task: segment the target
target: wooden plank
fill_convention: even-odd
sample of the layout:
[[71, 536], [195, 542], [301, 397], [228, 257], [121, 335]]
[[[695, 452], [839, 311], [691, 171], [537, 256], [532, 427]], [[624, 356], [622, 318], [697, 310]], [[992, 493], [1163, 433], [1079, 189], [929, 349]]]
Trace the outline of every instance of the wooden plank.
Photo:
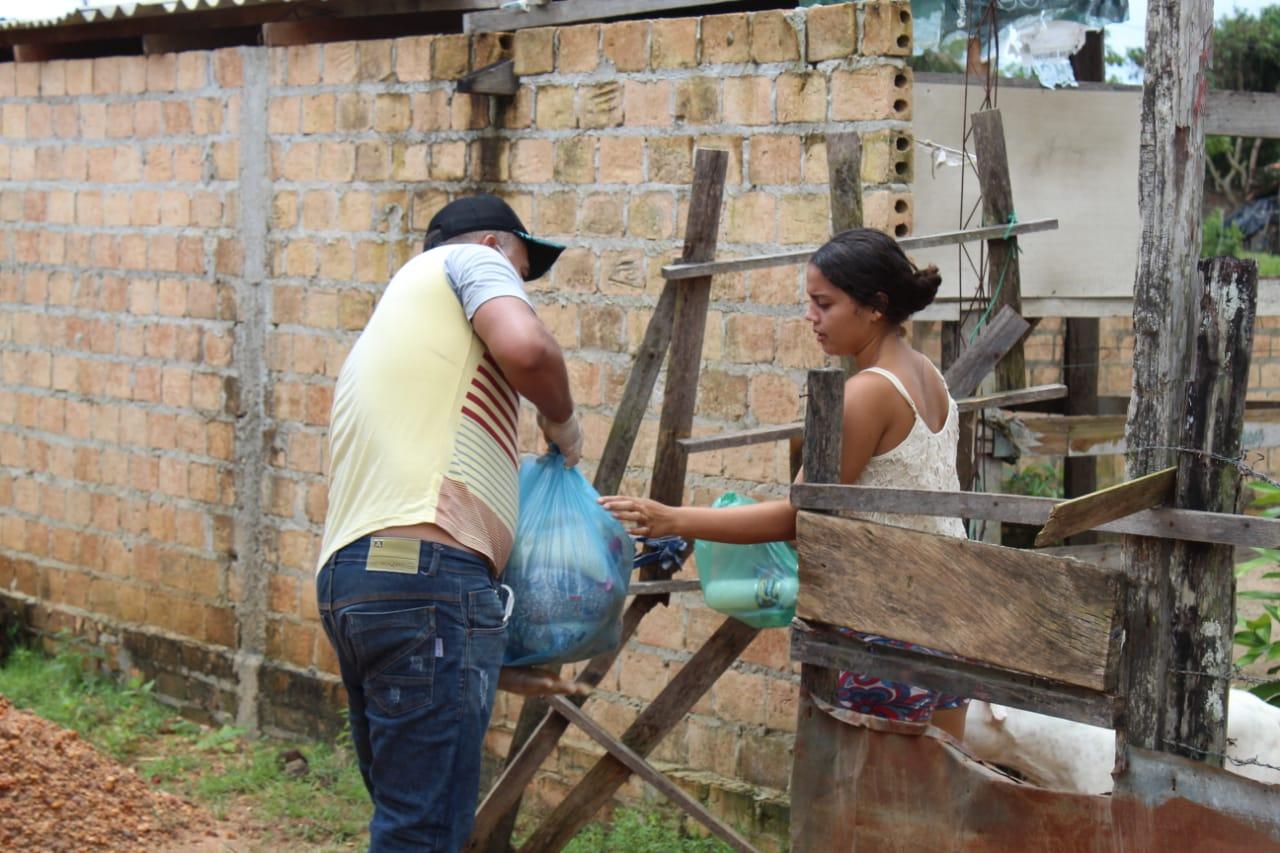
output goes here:
[[628, 594], [637, 596], [667, 594], [675, 592], [687, 592], [701, 590], [701, 583], [696, 580], [664, 580], [662, 581], [639, 581], [629, 584]]
[[861, 148], [860, 137], [857, 132], [827, 133], [826, 144], [830, 213], [833, 234], [863, 225], [863, 209], [861, 167]]
[[[1080, 318], [1068, 317], [1065, 321], [1065, 334], [1063, 346], [1063, 379], [1070, 390], [1063, 411], [1065, 415], [1100, 415], [1098, 407], [1098, 375], [1100, 363], [1100, 321], [1096, 318]], [[1067, 458], [1064, 462], [1063, 488], [1065, 497], [1074, 498], [1094, 492], [1097, 488], [1096, 460], [1087, 458]], [[1084, 544], [1095, 540], [1096, 536], [1093, 532], [1084, 532], [1073, 538], [1072, 544]]]
[[527, 10], [500, 10], [474, 13], [464, 16], [464, 32], [502, 32], [535, 27], [560, 26], [566, 24], [622, 17], [648, 15], [691, 7], [704, 7], [736, 2], [735, 0], [655, 0], [556, 0], [542, 5], [531, 4]]
[[[663, 277], [668, 280], [698, 277], [805, 263], [813, 253], [815, 249], [803, 249], [779, 253], [721, 261], [712, 261], [696, 264], [677, 263], [663, 266], [661, 270]], [[1005, 226], [987, 226], [914, 237], [907, 237], [896, 240], [905, 252], [940, 246], [980, 241], [1003, 236], [1009, 229]], [[1055, 230], [1059, 227], [1058, 219], [1043, 219], [1014, 224], [1011, 233], [1016, 235]]]
[[1123, 571], [1123, 559], [1122, 548], [1118, 542], [1092, 544], [1059, 546], [1037, 549], [1039, 553], [1081, 560], [1108, 570]]
[[[687, 457], [676, 442], [690, 435], [695, 405], [711, 280], [706, 277], [687, 281], [677, 290], [662, 413], [660, 417], [650, 497], [663, 503], [677, 505], [682, 503]], [[691, 262], [707, 260], [714, 256], [721, 213], [724, 182], [728, 161], [728, 151], [704, 148], [697, 151], [687, 228], [682, 259]]]
[[614, 738], [604, 729], [588, 717], [576, 706], [560, 697], [553, 697], [550, 701], [551, 707], [581, 729], [636, 775], [652, 786], [701, 823], [714, 835], [736, 850], [746, 853], [755, 853], [756, 849], [740, 835], [721, 821], [675, 783], [670, 780], [627, 746]]
[[[646, 756], [676, 724], [680, 722], [717, 679], [737, 659], [760, 631], [728, 617], [662, 691], [642, 712], [621, 737], [621, 741], [639, 756]], [[560, 850], [614, 794], [630, 775], [630, 769], [611, 754], [599, 760], [547, 818], [520, 849], [522, 853], [549, 853]]]
[[1253, 137], [1275, 139], [1280, 138], [1280, 93], [1224, 91], [1215, 89], [1208, 94], [1204, 120], [1206, 134]]
[[[805, 435], [803, 444], [804, 475], [807, 482], [821, 484], [838, 484], [841, 478], [843, 425], [844, 376], [842, 371], [831, 369], [817, 369], [808, 371], [807, 382]], [[828, 701], [834, 696], [838, 685], [838, 670], [805, 664], [801, 667], [801, 690]], [[797, 734], [798, 742], [803, 736], [803, 720]]]
[[796, 616], [902, 640], [993, 665], [1101, 691], [1109, 691], [1115, 684], [1121, 643], [1113, 630], [1119, 622], [1123, 575], [1073, 560], [885, 525], [801, 511], [796, 527], [800, 574]]
[[1008, 352], [1020, 342], [1032, 326], [1010, 306], [1004, 306], [979, 334], [972, 344], [960, 354], [956, 360], [944, 373], [952, 397], [966, 397], [972, 395], [986, 376]]
[[[1179, 399], [1185, 394], [1194, 339], [1204, 177], [1204, 119], [1210, 49], [1204, 38], [1213, 28], [1213, 0], [1186, 0], [1176, 3], [1162, 1], [1147, 7], [1146, 68], [1140, 123], [1139, 204], [1142, 229], [1133, 302], [1134, 346], [1134, 390], [1126, 432], [1128, 447], [1126, 474], [1132, 479], [1167, 467], [1178, 460], [1169, 448], [1179, 445], [1184, 408]], [[1171, 641], [1170, 573], [1174, 543], [1137, 536], [1126, 539], [1126, 570], [1130, 578], [1125, 620], [1126, 654], [1121, 686], [1129, 705], [1118, 736], [1123, 745], [1160, 750]]]
[[[1016, 217], [1001, 114], [997, 108], [978, 112], [970, 116], [984, 211], [983, 218], [984, 225], [1009, 225]], [[991, 305], [1008, 307], [1021, 314], [1021, 288], [1017, 238], [1010, 233], [987, 241], [986, 292]], [[996, 368], [996, 384], [1000, 391], [1026, 386], [1025, 356], [1018, 342], [1002, 358]]]
[[[1177, 542], [1170, 557], [1168, 578], [1171, 634], [1167, 691], [1163, 700], [1161, 741], [1165, 750], [1220, 766], [1226, 745], [1228, 679], [1188, 673], [1227, 673], [1233, 666], [1232, 636], [1236, 625], [1235, 602], [1234, 549], [1227, 546], [1206, 546]], [[1169, 397], [1184, 412], [1175, 446], [1204, 449], [1217, 458], [1239, 458], [1252, 345], [1257, 284], [1257, 264], [1228, 257], [1199, 262], [1201, 289], [1197, 313], [1194, 358], [1189, 381]], [[1241, 471], [1202, 454], [1179, 454], [1174, 506], [1219, 512], [1233, 511], [1239, 503]]]
[[470, 73], [458, 80], [456, 85], [457, 91], [465, 93], [510, 96], [515, 95], [519, 88], [519, 81], [514, 71], [514, 61], [509, 59], [500, 61]]
[[960, 398], [956, 402], [960, 412], [1017, 406], [1042, 401], [1066, 398], [1069, 393], [1068, 386], [1064, 384], [1048, 384], [997, 392], [981, 396]]
[[[509, 756], [502, 772], [478, 808], [471, 837], [465, 849], [470, 853], [499, 847], [506, 851], [511, 828], [506, 819], [518, 809], [524, 791], [548, 756], [552, 753], [569, 722], [559, 714], [545, 713], [522, 747]], [[657, 597], [645, 596], [633, 600], [624, 612], [619, 647], [614, 650], [593, 658], [575, 682], [587, 688], [596, 687], [613, 665], [617, 656], [633, 634], [643, 618], [657, 603]], [[586, 695], [570, 697], [569, 701], [580, 705], [585, 703]]]
[[[863, 226], [863, 211], [861, 166], [862, 162], [860, 137], [857, 132], [827, 134], [826, 140], [830, 221], [832, 235]], [[851, 376], [858, 372], [857, 360], [850, 354], [840, 356], [841, 366], [846, 376]]]
[[784, 440], [803, 435], [803, 424], [798, 422], [788, 424], [722, 433], [718, 435], [681, 439], [678, 443], [686, 453], [699, 453]]
[[[1000, 411], [988, 416], [988, 420], [1001, 428], [1005, 435], [1023, 455], [1046, 456], [1091, 457], [1126, 453], [1124, 434], [1125, 415], [1070, 416], [1042, 413]], [[1252, 404], [1247, 410], [1241, 445], [1248, 450], [1280, 447], [1280, 410], [1260, 406], [1255, 409]]]
[[977, 663], [869, 642], [839, 634], [828, 626], [797, 619], [792, 622], [790, 649], [791, 659], [814, 666], [872, 674], [879, 678], [922, 686], [937, 691], [1014, 707], [1097, 726], [1110, 727], [1114, 725], [1122, 703], [1116, 696], [1036, 676]]
[[[846, 511], [949, 516], [984, 519], [1039, 526], [1043, 525], [1056, 501], [1050, 498], [984, 493], [894, 489], [801, 483], [791, 487], [791, 503], [799, 509], [831, 512]], [[1101, 525], [1098, 531], [1248, 547], [1280, 547], [1280, 520], [1242, 515], [1174, 509], [1152, 509]]]
[[662, 364], [670, 345], [678, 284], [666, 282], [646, 329], [645, 335], [634, 357], [632, 368], [613, 418], [608, 439], [592, 484], [603, 496], [616, 493], [620, 485], [645, 413], [648, 407]]
[[1035, 539], [1035, 547], [1040, 548], [1078, 533], [1093, 530], [1108, 522], [1166, 503], [1173, 494], [1177, 477], [1177, 467], [1171, 467], [1134, 480], [1121, 483], [1093, 493], [1056, 504], [1051, 510], [1047, 521]]

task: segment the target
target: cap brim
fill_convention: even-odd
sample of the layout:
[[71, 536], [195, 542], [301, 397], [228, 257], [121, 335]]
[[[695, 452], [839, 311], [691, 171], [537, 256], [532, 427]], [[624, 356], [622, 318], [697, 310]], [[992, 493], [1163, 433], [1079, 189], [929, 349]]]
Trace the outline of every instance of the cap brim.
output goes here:
[[529, 272], [524, 280], [533, 281], [543, 276], [555, 262], [566, 247], [550, 241], [534, 237], [526, 233], [516, 232], [525, 242], [529, 261]]

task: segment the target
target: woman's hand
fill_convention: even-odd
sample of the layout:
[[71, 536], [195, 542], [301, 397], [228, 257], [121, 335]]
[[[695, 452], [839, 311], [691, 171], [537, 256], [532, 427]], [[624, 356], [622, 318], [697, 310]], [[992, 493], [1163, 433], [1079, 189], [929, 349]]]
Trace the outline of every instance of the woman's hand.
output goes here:
[[634, 535], [656, 538], [676, 534], [676, 513], [677, 509], [649, 499], [620, 496], [607, 496], [599, 499], [600, 505], [628, 528], [628, 532]]

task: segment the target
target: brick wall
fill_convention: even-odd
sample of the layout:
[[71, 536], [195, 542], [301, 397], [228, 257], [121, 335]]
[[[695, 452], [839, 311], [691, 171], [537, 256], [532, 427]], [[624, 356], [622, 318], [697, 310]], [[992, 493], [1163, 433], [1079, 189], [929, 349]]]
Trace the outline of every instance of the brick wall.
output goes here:
[[[0, 502], [0, 598], [44, 633], [67, 629], [107, 648], [114, 664], [156, 677], [161, 695], [193, 714], [273, 729], [333, 727], [340, 699], [335, 663], [317, 623], [311, 579], [324, 511], [325, 429], [335, 375], [391, 274], [419, 249], [426, 219], [446, 200], [480, 188], [504, 194], [534, 231], [571, 244], [550, 278], [530, 288], [539, 311], [565, 348], [587, 435], [587, 473], [598, 458], [636, 347], [661, 287], [659, 268], [679, 253], [695, 146], [723, 147], [731, 153], [719, 255], [730, 257], [821, 243], [828, 232], [824, 133], [856, 129], [863, 137], [867, 223], [901, 235], [911, 229], [910, 18], [903, 2], [579, 26], [502, 35], [449, 36], [0, 66]], [[796, 419], [804, 371], [823, 362], [802, 321], [799, 267], [720, 277], [714, 285], [695, 430], [700, 434]], [[665, 742], [655, 757], [693, 779], [731, 779], [777, 792], [786, 787], [795, 714], [795, 669], [788, 663], [786, 633], [768, 630]], [[618, 732], [720, 623], [696, 596], [680, 596], [648, 618], [588, 708]], [[784, 447], [768, 445], [692, 458], [687, 497], [703, 504], [727, 489], [779, 495], [788, 464]], [[504, 100], [456, 93], [458, 77], [509, 54], [523, 80], [518, 96]], [[598, 750], [571, 734], [537, 789], [550, 799]], [[643, 490], [653, 457], [659, 392], [640, 432], [624, 486]], [[502, 696], [489, 745], [504, 753], [519, 701]], [[521, 429], [527, 450], [537, 446], [531, 416]]]

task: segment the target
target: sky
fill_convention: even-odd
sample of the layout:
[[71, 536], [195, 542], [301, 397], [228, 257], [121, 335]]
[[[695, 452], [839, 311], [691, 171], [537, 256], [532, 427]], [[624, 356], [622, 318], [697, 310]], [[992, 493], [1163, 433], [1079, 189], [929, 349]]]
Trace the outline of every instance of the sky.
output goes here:
[[[1130, 18], [1126, 23], [1107, 26], [1105, 42], [1107, 47], [1123, 55], [1129, 48], [1145, 46], [1145, 23], [1147, 0], [1129, 0]], [[1232, 16], [1236, 10], [1244, 11], [1256, 16], [1263, 9], [1277, 4], [1278, 0], [1215, 0], [1214, 13], [1216, 19]]]

